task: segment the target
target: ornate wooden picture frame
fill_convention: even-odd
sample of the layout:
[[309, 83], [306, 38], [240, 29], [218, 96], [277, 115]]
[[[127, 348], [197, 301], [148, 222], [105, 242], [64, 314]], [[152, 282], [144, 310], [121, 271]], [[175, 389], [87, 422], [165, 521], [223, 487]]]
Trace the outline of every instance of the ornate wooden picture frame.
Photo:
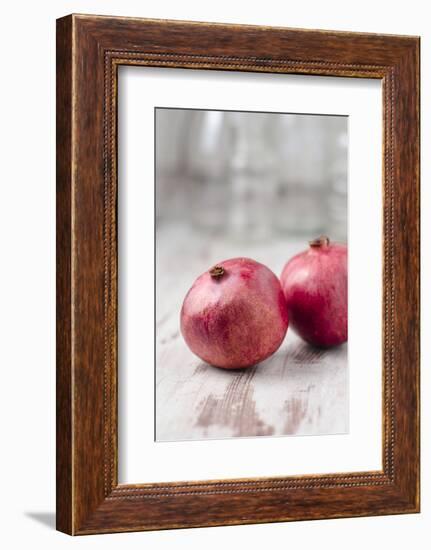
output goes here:
[[[57, 529], [69, 534], [83, 534], [406, 513], [419, 512], [419, 38], [415, 37], [108, 17], [72, 15], [57, 20]], [[130, 485], [118, 484], [117, 395], [117, 70], [120, 65], [164, 67], [381, 79], [383, 91], [383, 314], [383, 470], [377, 471], [251, 479], [198, 481]]]

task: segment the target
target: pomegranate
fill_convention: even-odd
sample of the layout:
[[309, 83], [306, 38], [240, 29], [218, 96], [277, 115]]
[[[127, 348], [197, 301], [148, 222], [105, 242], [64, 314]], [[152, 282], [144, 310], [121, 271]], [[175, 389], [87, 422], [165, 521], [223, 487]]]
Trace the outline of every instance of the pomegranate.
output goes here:
[[288, 261], [281, 274], [281, 283], [286, 300], [290, 324], [296, 333], [309, 343], [321, 347], [328, 347], [338, 345], [346, 341], [348, 337], [348, 288], [347, 245], [336, 243], [331, 244], [327, 237], [323, 236], [310, 242], [310, 246], [308, 250], [298, 254]]
[[288, 327], [288, 317], [285, 299], [278, 279], [272, 271], [262, 264], [247, 258], [234, 258], [219, 263], [198, 277], [184, 299], [181, 314], [181, 332], [190, 350], [208, 364], [226, 369], [232, 369], [249, 367], [262, 361], [274, 353], [282, 343]]

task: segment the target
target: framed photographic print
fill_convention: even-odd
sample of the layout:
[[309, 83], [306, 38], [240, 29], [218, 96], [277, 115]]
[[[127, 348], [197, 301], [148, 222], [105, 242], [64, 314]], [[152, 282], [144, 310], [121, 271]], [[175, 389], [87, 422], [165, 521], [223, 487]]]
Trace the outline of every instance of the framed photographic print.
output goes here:
[[78, 15], [71, 15], [57, 20], [57, 528], [69, 535], [419, 512], [419, 37]]

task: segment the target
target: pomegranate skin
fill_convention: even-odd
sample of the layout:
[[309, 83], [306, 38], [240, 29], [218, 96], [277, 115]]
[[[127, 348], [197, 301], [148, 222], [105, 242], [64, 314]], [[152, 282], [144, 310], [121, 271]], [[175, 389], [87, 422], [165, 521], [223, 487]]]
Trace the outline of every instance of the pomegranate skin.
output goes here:
[[288, 326], [288, 315], [284, 295], [278, 278], [265, 266], [249, 258], [236, 258], [223, 261], [198, 277], [184, 299], [180, 319], [181, 332], [190, 350], [204, 361], [214, 366], [226, 369], [235, 369], [253, 366], [269, 357], [279, 348], [285, 336]]
[[330, 243], [328, 237], [322, 237], [310, 242], [309, 249], [296, 255], [285, 265], [280, 278], [282, 287], [286, 300], [290, 325], [297, 334], [310, 344], [325, 348], [341, 344], [348, 340], [348, 250], [346, 245], [338, 243]]

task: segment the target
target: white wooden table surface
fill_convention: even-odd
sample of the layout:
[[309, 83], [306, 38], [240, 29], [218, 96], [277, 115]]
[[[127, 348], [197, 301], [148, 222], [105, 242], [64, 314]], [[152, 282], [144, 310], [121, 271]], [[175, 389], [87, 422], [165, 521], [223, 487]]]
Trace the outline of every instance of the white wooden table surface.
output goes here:
[[196, 277], [219, 261], [236, 256], [247, 256], [266, 264], [278, 275], [287, 259], [307, 246], [304, 242], [287, 242], [281, 239], [265, 243], [247, 243], [207, 235], [199, 231], [192, 231], [179, 227], [162, 227], [157, 231], [156, 324], [156, 439], [160, 441], [265, 436], [335, 434], [348, 432], [348, 389], [347, 344], [325, 351], [313, 348], [302, 341], [289, 328], [284, 342], [276, 354], [260, 364], [245, 370], [227, 371], [205, 364], [188, 349], [179, 331], [179, 314], [184, 297]]

